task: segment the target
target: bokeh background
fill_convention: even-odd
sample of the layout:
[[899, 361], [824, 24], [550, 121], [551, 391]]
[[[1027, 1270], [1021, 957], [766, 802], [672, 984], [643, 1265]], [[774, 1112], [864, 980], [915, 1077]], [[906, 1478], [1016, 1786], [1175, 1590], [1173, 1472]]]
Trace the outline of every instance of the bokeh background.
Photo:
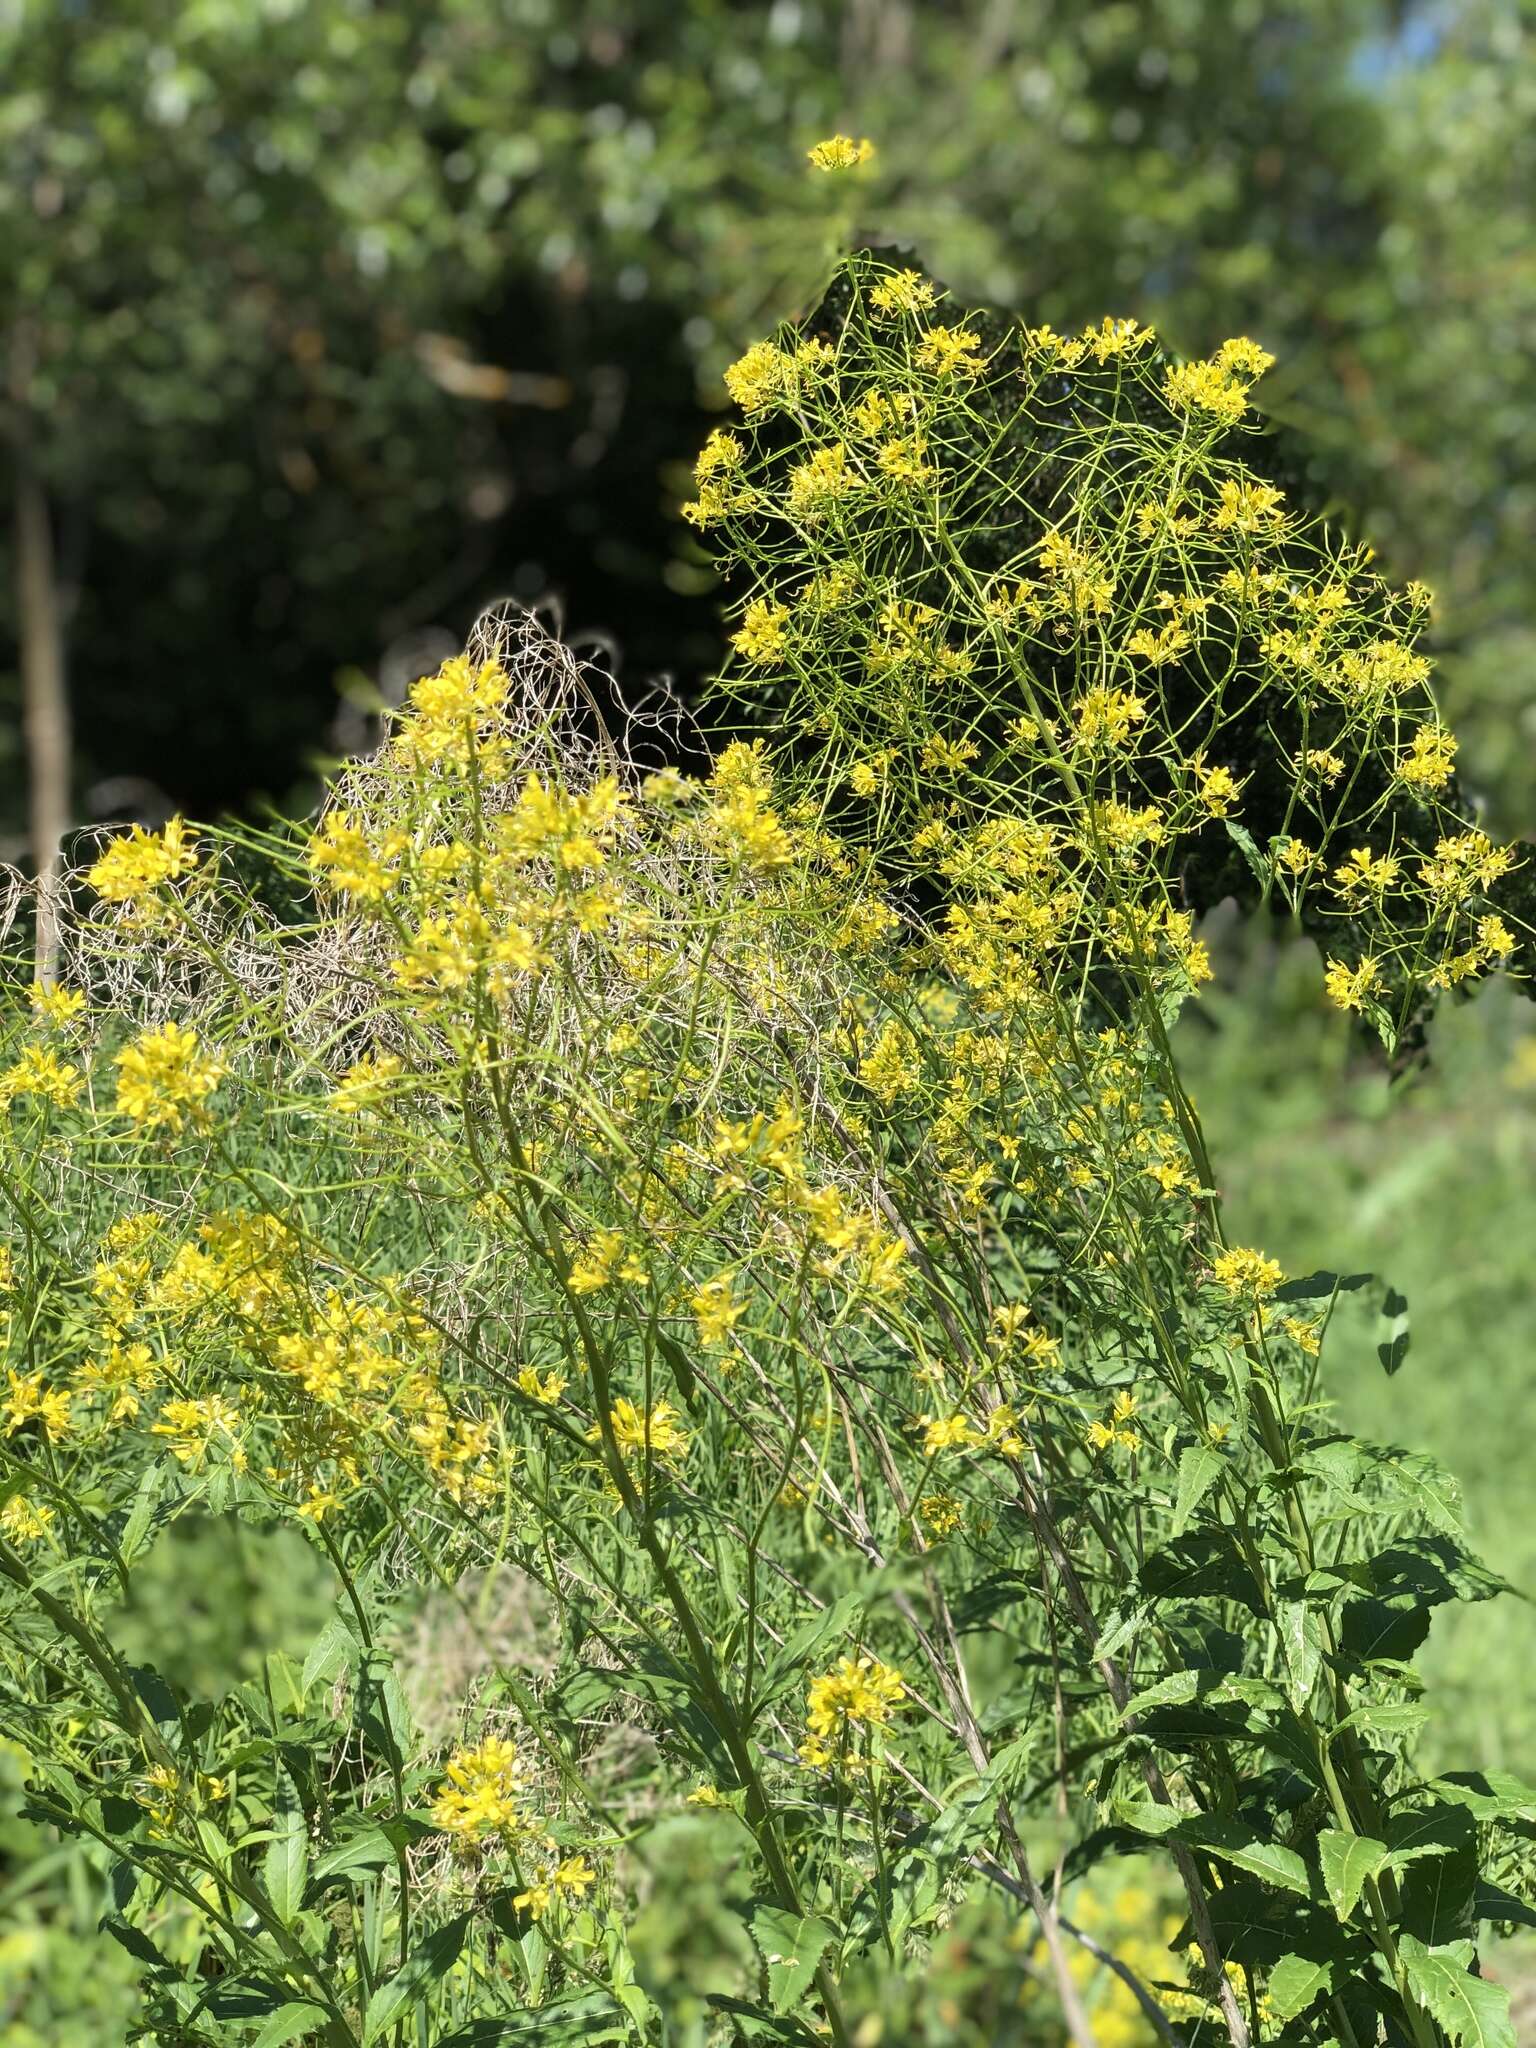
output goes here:
[[[368, 742], [373, 720], [498, 597], [548, 604], [636, 696], [662, 675], [695, 700], [722, 654], [721, 591], [677, 510], [728, 359], [816, 295], [828, 256], [827, 190], [805, 174], [804, 147], [839, 128], [880, 145], [846, 228], [910, 247], [960, 294], [1063, 326], [1129, 312], [1191, 354], [1246, 331], [1278, 356], [1263, 401], [1302, 452], [1315, 504], [1376, 545], [1390, 573], [1433, 585], [1438, 686], [1491, 831], [1536, 837], [1536, 6], [1529, 0], [770, 0], [0, 0], [0, 857], [26, 863], [39, 814], [74, 827], [312, 802], [329, 759]], [[1318, 997], [1315, 955], [1215, 914], [1219, 987], [1181, 1029], [1239, 1233], [1298, 1269], [1381, 1270], [1411, 1297], [1414, 1347], [1396, 1380], [1381, 1378], [1368, 1332], [1340, 1331], [1331, 1384], [1354, 1425], [1426, 1446], [1461, 1473], [1489, 1562], [1536, 1589], [1536, 1532], [1524, 1463], [1536, 1430], [1536, 1011], [1503, 988], [1440, 1019], [1425, 1068], [1394, 1083]], [[78, 1965], [100, 1907], [88, 1871], [14, 1818], [17, 1765], [0, 1758], [0, 2040], [15, 2048], [115, 2044], [133, 2008], [131, 1961]], [[198, 1672], [238, 1676], [317, 1625], [304, 1565], [184, 1531], [126, 1628]], [[1438, 1619], [1428, 1665], [1460, 1754], [1536, 1772], [1536, 1611], [1515, 1600]]]

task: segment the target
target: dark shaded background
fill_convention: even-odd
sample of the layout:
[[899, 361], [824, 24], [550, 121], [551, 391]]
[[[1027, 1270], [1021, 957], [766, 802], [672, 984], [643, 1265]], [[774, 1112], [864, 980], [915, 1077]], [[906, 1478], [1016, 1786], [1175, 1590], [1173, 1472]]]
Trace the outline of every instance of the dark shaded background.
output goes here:
[[[1264, 397], [1310, 446], [1319, 489], [1380, 543], [1394, 572], [1436, 585], [1444, 685], [1473, 782], [1511, 830], [1536, 823], [1536, 613], [1529, 568], [1536, 517], [1536, 268], [1528, 196], [1536, 186], [1536, 14], [1516, 0], [1390, 5], [1367, 0], [1148, 0], [1142, 5], [1013, 0], [595, 4], [595, 0], [113, 0], [22, 0], [0, 17], [0, 323], [7, 349], [4, 455], [24, 448], [45, 497], [75, 733], [69, 804], [74, 821], [306, 800], [321, 756], [366, 741], [369, 708], [400, 693], [497, 596], [554, 601], [569, 630], [597, 635], [629, 687], [666, 672], [692, 693], [718, 657], [718, 593], [675, 508], [725, 360], [815, 295], [832, 242], [851, 231], [905, 239], [959, 289], [1067, 326], [1109, 310], [1149, 317], [1189, 351], [1249, 330], [1280, 356]], [[0, 851], [21, 857], [26, 837], [16, 549], [0, 560]], [[838, 127], [876, 137], [876, 172], [839, 185], [806, 172], [805, 145]]]

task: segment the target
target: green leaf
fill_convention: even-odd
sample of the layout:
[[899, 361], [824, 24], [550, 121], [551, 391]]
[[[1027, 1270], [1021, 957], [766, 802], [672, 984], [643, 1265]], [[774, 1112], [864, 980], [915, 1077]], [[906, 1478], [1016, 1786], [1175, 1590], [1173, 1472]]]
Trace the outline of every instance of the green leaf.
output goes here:
[[317, 2032], [330, 2018], [324, 2008], [309, 2001], [293, 2001], [283, 2005], [271, 2015], [252, 2043], [250, 2048], [284, 2048], [297, 2037], [306, 2033]]
[[754, 1698], [754, 1707], [759, 1712], [771, 1704], [796, 1682], [810, 1660], [825, 1643], [845, 1635], [864, 1604], [864, 1590], [846, 1592], [791, 1634], [767, 1664]]
[[1399, 1739], [1408, 1739], [1421, 1729], [1429, 1717], [1429, 1709], [1419, 1702], [1385, 1702], [1365, 1705], [1357, 1709], [1339, 1725], [1340, 1731], [1351, 1729], [1382, 1734]]
[[1316, 1612], [1304, 1601], [1285, 1600], [1278, 1603], [1276, 1625], [1287, 1668], [1287, 1696], [1292, 1707], [1299, 1713], [1310, 1697], [1322, 1663], [1323, 1651], [1322, 1624]]
[[163, 1477], [163, 1467], [155, 1463], [147, 1469], [139, 1485], [134, 1502], [118, 1541], [118, 1549], [124, 1565], [131, 1565], [145, 1546], [151, 1527]]
[[689, 1408], [696, 1411], [698, 1404], [698, 1388], [696, 1374], [691, 1360], [682, 1345], [658, 1324], [653, 1325], [656, 1345], [672, 1372], [682, 1398]]
[[1433, 1458], [1394, 1447], [1370, 1446], [1377, 1475], [1397, 1497], [1435, 1527], [1459, 1543], [1465, 1540], [1461, 1490], [1457, 1482]]
[[1381, 1335], [1377, 1345], [1377, 1354], [1385, 1372], [1390, 1376], [1398, 1372], [1410, 1349], [1410, 1325], [1407, 1299], [1389, 1285], [1384, 1294], [1381, 1310]]
[[1265, 1599], [1233, 1534], [1227, 1529], [1206, 1529], [1184, 1534], [1147, 1555], [1140, 1569], [1140, 1583], [1145, 1593], [1155, 1600], [1202, 1600], [1210, 1598], [1232, 1598], [1248, 1606], [1257, 1617], [1265, 1612]]
[[309, 1867], [309, 1836], [307, 1819], [292, 1792], [286, 1774], [279, 1773], [280, 1802], [272, 1836], [267, 1845], [263, 1866], [263, 1881], [274, 1912], [284, 1926], [291, 1926], [302, 1906]]
[[397, 2016], [420, 2002], [453, 1965], [463, 1948], [470, 1917], [466, 1912], [433, 1932], [420, 1942], [399, 1972], [378, 1986], [368, 2003], [364, 2018], [362, 2042], [364, 2048], [379, 2038]]
[[1322, 1831], [1317, 1838], [1319, 1860], [1325, 1887], [1336, 1914], [1341, 1921], [1347, 1921], [1353, 1912], [1365, 1883], [1380, 1872], [1387, 1862], [1390, 1852], [1386, 1844], [1371, 1837], [1352, 1835], [1332, 1829]]
[[1532, 1928], [1536, 1928], [1536, 1910], [1514, 1894], [1485, 1878], [1478, 1881], [1474, 1903], [1474, 1913], [1477, 1920]]
[[1370, 1598], [1347, 1601], [1339, 1612], [1340, 1648], [1362, 1664], [1381, 1659], [1407, 1663], [1428, 1636], [1432, 1615], [1426, 1605], [1407, 1605]]
[[1223, 1462], [1221, 1455], [1209, 1444], [1194, 1444], [1181, 1454], [1178, 1470], [1178, 1481], [1171, 1533], [1176, 1538], [1185, 1530], [1199, 1503], [1221, 1470]]
[[[1441, 1804], [1411, 1815], [1396, 1817], [1387, 1831], [1394, 1850], [1412, 1857], [1402, 1888], [1400, 1916], [1401, 1927], [1434, 1949], [1472, 1936], [1475, 1930], [1475, 1902], [1478, 1878], [1476, 1820], [1465, 1807]], [[1422, 1856], [1419, 1851], [1428, 1847], [1437, 1853]]]
[[1333, 1990], [1335, 1964], [1332, 1959], [1316, 1960], [1292, 1954], [1283, 1958], [1271, 1969], [1267, 1986], [1267, 1996], [1275, 2017], [1282, 2024], [1305, 2010], [1321, 1992]]
[[1275, 1886], [1305, 1896], [1311, 1895], [1311, 1881], [1304, 1859], [1293, 1850], [1254, 1834], [1251, 1828], [1239, 1821], [1213, 1816], [1197, 1816], [1184, 1819], [1173, 1832], [1176, 1838]]
[[823, 1953], [836, 1931], [826, 1922], [767, 1902], [753, 1902], [748, 1912], [751, 1935], [766, 1965], [770, 2005], [775, 2016], [790, 2013], [810, 1986]]
[[1518, 2048], [1509, 2017], [1509, 1994], [1506, 1988], [1469, 1974], [1474, 1958], [1473, 1944], [1467, 1939], [1431, 1948], [1409, 1933], [1399, 1938], [1399, 1954], [1410, 1986], [1418, 2001], [1455, 2044], [1469, 2043], [1471, 2048]]
[[1479, 1820], [1491, 1822], [1505, 1820], [1536, 1822], [1536, 1791], [1508, 1771], [1492, 1770], [1484, 1772], [1455, 1772], [1433, 1782], [1430, 1788], [1442, 1800], [1465, 1807]]
[[110, 1934], [129, 1954], [156, 1974], [179, 1977], [182, 1973], [167, 1958], [147, 1934], [118, 1915], [106, 1915], [99, 1923], [100, 1930]]
[[1116, 1800], [1114, 1810], [1117, 1821], [1139, 1833], [1158, 1838], [1168, 1836], [1186, 1817], [1177, 1808], [1169, 1804], [1144, 1800]]
[[478, 2019], [436, 2040], [435, 2048], [507, 2048], [510, 2043], [538, 2043], [540, 2048], [587, 2048], [587, 2044], [621, 2042], [632, 2038], [629, 2023], [606, 1992], [586, 1994], [531, 2011], [503, 2017]]
[[397, 1861], [395, 1847], [379, 1829], [373, 1828], [333, 1848], [315, 1862], [312, 1875], [317, 1884], [355, 1871], [382, 1868]]
[[301, 1688], [307, 1699], [312, 1686], [329, 1679], [355, 1656], [359, 1647], [355, 1637], [341, 1616], [337, 1613], [328, 1620], [308, 1652], [302, 1669]]
[[1336, 1293], [1357, 1291], [1372, 1284], [1374, 1276], [1370, 1274], [1341, 1275], [1331, 1271], [1320, 1270], [1311, 1274], [1286, 1281], [1275, 1292], [1274, 1301], [1286, 1304], [1318, 1299], [1331, 1299]]

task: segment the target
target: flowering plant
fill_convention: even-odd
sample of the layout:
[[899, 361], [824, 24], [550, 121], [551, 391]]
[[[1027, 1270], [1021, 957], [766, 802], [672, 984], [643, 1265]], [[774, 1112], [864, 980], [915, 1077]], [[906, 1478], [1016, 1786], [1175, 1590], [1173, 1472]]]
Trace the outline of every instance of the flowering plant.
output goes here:
[[[581, 669], [531, 617], [502, 615], [413, 692], [377, 754], [342, 771], [310, 833], [141, 831], [102, 852], [66, 933], [67, 984], [14, 1004], [4, 1096], [11, 1363], [0, 1435], [0, 1726], [28, 1755], [35, 1814], [98, 1848], [112, 1883], [108, 1925], [145, 1965], [148, 2030], [166, 2042], [855, 2041], [954, 1914], [989, 1896], [1028, 1916], [1027, 1996], [1081, 2045], [1114, 2038], [1078, 1962], [1096, 1956], [1148, 2039], [1510, 2042], [1502, 1994], [1476, 1973], [1476, 1924], [1513, 1915], [1536, 1793], [1507, 1777], [1418, 1772], [1416, 1651], [1436, 1604], [1500, 1589], [1466, 1544], [1454, 1487], [1426, 1457], [1345, 1436], [1320, 1398], [1339, 1275], [1296, 1277], [1224, 1234], [1216, 1175], [1169, 1034], [1210, 973], [1195, 907], [1232, 881], [1323, 934], [1329, 993], [1398, 1047], [1433, 993], [1521, 963], [1523, 870], [1458, 807], [1451, 740], [1428, 702], [1424, 591], [1396, 592], [1237, 454], [1265, 353], [1246, 339], [1177, 365], [1132, 321], [1069, 337], [951, 312], [920, 273], [858, 256], [808, 326], [751, 349], [727, 379], [743, 419], [709, 437], [687, 516], [744, 578], [728, 686], [749, 721], [701, 778], [631, 766], [648, 736], [596, 730]], [[337, 1610], [302, 1666], [195, 1701], [114, 1648], [110, 1604], [162, 1529], [192, 1508], [299, 1528], [335, 1579]], [[395, 1649], [402, 1606], [435, 1587], [475, 1636], [494, 1580], [515, 1584], [544, 1646], [535, 1670], [486, 1649], [438, 1741], [414, 1712]], [[1097, 1862], [1161, 1855], [1182, 1899], [1165, 1964], [1103, 1948], [1069, 1891]], [[691, 1964], [646, 1901], [675, 1828], [697, 1829], [719, 1874], [708, 1966]]]

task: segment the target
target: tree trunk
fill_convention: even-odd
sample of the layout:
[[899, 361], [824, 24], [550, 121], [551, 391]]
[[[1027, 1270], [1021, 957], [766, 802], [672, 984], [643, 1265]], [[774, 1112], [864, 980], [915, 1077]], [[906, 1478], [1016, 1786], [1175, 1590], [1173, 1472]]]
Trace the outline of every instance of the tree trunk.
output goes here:
[[47, 492], [33, 460], [29, 395], [34, 356], [34, 340], [24, 322], [13, 335], [11, 374], [15, 568], [28, 792], [28, 838], [37, 881], [36, 973], [46, 986], [56, 979], [61, 937], [63, 838], [71, 820], [71, 732], [66, 680], [64, 626]]

